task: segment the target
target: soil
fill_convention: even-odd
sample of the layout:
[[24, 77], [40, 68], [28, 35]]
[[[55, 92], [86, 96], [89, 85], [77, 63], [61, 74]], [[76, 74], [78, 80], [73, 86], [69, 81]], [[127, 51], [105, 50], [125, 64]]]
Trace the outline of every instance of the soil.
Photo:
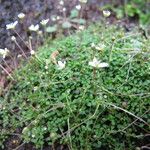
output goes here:
[[[12, 35], [17, 36], [14, 32], [6, 30], [6, 24], [16, 21], [14, 20], [18, 20], [17, 15], [22, 12], [26, 14], [26, 16], [22, 23], [22, 25], [18, 25], [16, 29], [17, 31], [26, 42], [31, 34], [27, 32], [28, 27], [32, 24], [38, 24], [40, 20], [44, 19], [45, 18], [51, 18], [52, 15], [57, 15], [61, 16], [61, 12], [58, 9], [58, 4], [59, 0], [0, 0], [0, 35], [1, 33], [0, 40], [0, 48], [4, 48], [6, 47], [11, 51], [11, 55], [12, 59], [7, 58], [7, 63], [12, 67], [10, 68], [14, 68], [19, 65], [18, 64], [18, 59], [17, 57], [19, 53], [20, 55], [20, 51], [11, 40]], [[108, 0], [89, 0], [89, 1], [83, 12], [83, 16], [87, 21], [94, 22], [101, 19], [101, 11], [98, 9], [107, 3], [112, 4], [118, 6], [116, 5], [121, 5], [123, 4], [123, 0], [118, 0], [114, 1]], [[5, 150], [10, 150], [14, 149], [19, 150], [36, 150], [32, 143], [26, 144], [22, 144], [22, 142], [18, 135], [14, 135], [9, 137], [7, 141], [5, 143]], [[78, 0], [65, 0], [65, 6], [67, 9], [67, 14], [69, 15], [70, 10], [75, 6], [78, 4]], [[4, 88], [4, 87], [9, 84], [5, 78], [5, 74], [2, 72], [0, 79], [0, 86]], [[127, 19], [125, 19], [121, 21], [121, 25], [128, 29], [131, 24]], [[57, 150], [64, 150], [69, 149], [65, 146], [55, 144], [58, 145], [54, 148]], [[109, 18], [109, 22], [117, 23], [120, 21], [117, 21], [114, 14], [111, 14], [113, 15]], [[34, 49], [36, 49], [37, 45], [36, 40], [32, 40], [32, 44]], [[28, 56], [29, 50], [25, 45], [22, 45], [22, 46], [24, 50], [27, 54]], [[53, 148], [49, 146], [45, 146], [42, 150], [49, 150], [53, 149]], [[8, 72], [12, 73], [10, 72], [14, 69], [9, 69], [4, 63], [4, 66]], [[38, 46], [43, 43], [43, 39], [41, 38], [38, 44]], [[54, 24], [53, 23], [50, 19], [49, 25], [50, 25]], [[17, 38], [17, 41], [22, 44], [19, 38]], [[140, 143], [144, 144], [146, 143], [142, 143], [143, 141]], [[33, 36], [32, 34], [33, 38], [34, 39], [34, 34]], [[20, 130], [18, 130], [19, 134]], [[1, 59], [0, 62], [2, 61]]]

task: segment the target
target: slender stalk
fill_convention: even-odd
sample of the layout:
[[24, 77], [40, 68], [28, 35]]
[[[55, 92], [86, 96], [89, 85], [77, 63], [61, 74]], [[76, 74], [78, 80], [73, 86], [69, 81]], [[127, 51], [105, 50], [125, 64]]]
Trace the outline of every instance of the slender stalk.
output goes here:
[[[126, 127], [120, 130], [122, 131], [126, 130], [128, 128], [133, 124], [139, 120], [137, 119], [135, 120]], [[150, 111], [150, 109], [146, 111], [141, 117], [143, 117], [143, 115], [144, 115]]]
[[10, 54], [10, 58], [12, 59], [14, 67], [17, 68], [16, 56], [14, 57], [13, 58]]
[[95, 86], [96, 78], [96, 68], [94, 66], [93, 71], [93, 82], [94, 94], [95, 98], [96, 96], [96, 84]]
[[124, 5], [123, 3], [125, 17], [126, 19], [128, 17], [127, 12], [126, 5], [127, 7], [128, 0], [124, 0]]
[[29, 46], [30, 50], [34, 50], [32, 48], [32, 40], [31, 42], [32, 37], [29, 37]]
[[[44, 26], [44, 29], [43, 34], [45, 40], [47, 36], [46, 27], [47, 26]], [[38, 36], [41, 37], [41, 36], [42, 35]]]
[[112, 56], [112, 52], [114, 47], [114, 43], [116, 42], [113, 41], [110, 49], [109, 62], [111, 62]]
[[49, 112], [57, 109], [60, 108], [65, 107], [63, 106], [55, 105], [57, 106], [54, 106], [43, 113], [38, 115], [35, 119], [30, 122], [26, 127], [27, 128], [34, 124], [35, 122], [35, 121], [39, 120], [43, 117]]
[[21, 148], [22, 146], [26, 144], [24, 141], [23, 143], [19, 145], [19, 146], [12, 150], [17, 150]]
[[[30, 37], [29, 39], [29, 43], [30, 51], [33, 50], [32, 46], [32, 42]], [[34, 56], [40, 63], [44, 63], [35, 55]]]
[[14, 79], [8, 71], [0, 64], [0, 66], [11, 79], [14, 80]]
[[73, 149], [72, 144], [71, 134], [70, 131], [70, 122], [68, 117], [67, 121], [68, 125], [68, 133], [70, 144], [70, 149], [72, 150]]
[[37, 34], [36, 43], [37, 48], [40, 44], [39, 43], [40, 39], [39, 38], [39, 34]]
[[66, 21], [66, 13], [67, 12], [63, 11], [64, 20]]
[[13, 69], [11, 68], [10, 67], [5, 60], [4, 58], [3, 60], [4, 62], [7, 67], [11, 70]]
[[27, 59], [27, 57], [24, 51], [21, 47], [16, 40], [14, 41], [15, 43], [21, 51], [24, 57]]
[[130, 112], [129, 111], [115, 105], [111, 103], [105, 103], [109, 106], [111, 106], [115, 108], [116, 109], [117, 109], [121, 110], [130, 115], [134, 117], [142, 122], [147, 125], [150, 126], [148, 123], [141, 118]]
[[79, 17], [80, 18], [84, 17], [83, 16], [83, 12], [85, 8], [85, 4], [81, 4], [81, 9]]
[[[95, 116], [99, 108], [100, 105], [99, 102], [95, 110], [94, 114], [89, 117], [82, 122], [78, 124], [71, 128], [70, 129], [69, 133], [70, 132], [71, 132], [77, 128], [78, 127], [85, 123], [91, 119], [93, 119]], [[63, 133], [66, 134], [69, 132], [67, 131], [65, 132]]]
[[15, 29], [14, 31], [21, 40], [30, 51], [30, 48], [26, 43], [24, 40]]

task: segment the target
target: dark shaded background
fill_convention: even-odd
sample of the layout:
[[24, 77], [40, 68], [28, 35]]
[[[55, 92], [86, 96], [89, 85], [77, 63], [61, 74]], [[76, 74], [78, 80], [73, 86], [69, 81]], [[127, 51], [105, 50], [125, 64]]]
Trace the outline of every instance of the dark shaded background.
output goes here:
[[[22, 12], [26, 14], [26, 18], [24, 20], [22, 25], [17, 25], [17, 29], [16, 27], [17, 32], [21, 35], [23, 39], [27, 40], [28, 33], [26, 32], [28, 28], [31, 24], [37, 24], [43, 19], [51, 18], [52, 15], [57, 15], [61, 16], [62, 14], [58, 9], [58, 4], [59, 0], [0, 0], [0, 48], [4, 48], [6, 47], [11, 50], [11, 52], [17, 51], [15, 46], [10, 39], [11, 34], [12, 35], [16, 35], [11, 31], [7, 31], [6, 28], [6, 24], [8, 24], [17, 20], [19, 20], [18, 19], [17, 15]], [[119, 5], [123, 4], [123, 0], [89, 0], [89, 1], [86, 8], [84, 12], [84, 16], [83, 17], [89, 20], [95, 21], [100, 19], [100, 13], [98, 9], [98, 7], [102, 6], [108, 3], [110, 4], [114, 4]], [[70, 11], [73, 7], [79, 3], [78, 0], [65, 0], [65, 6], [67, 9], [68, 16]], [[53, 24], [54, 23], [50, 20], [49, 24]]]

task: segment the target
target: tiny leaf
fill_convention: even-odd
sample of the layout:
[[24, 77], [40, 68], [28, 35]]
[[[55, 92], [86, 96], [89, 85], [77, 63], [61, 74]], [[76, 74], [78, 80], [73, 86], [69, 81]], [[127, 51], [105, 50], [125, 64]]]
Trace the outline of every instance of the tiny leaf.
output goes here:
[[67, 28], [71, 28], [71, 26], [72, 26], [70, 22], [66, 21], [64, 23], [63, 21], [62, 28], [67, 29]]
[[57, 25], [53, 25], [55, 26], [50, 26], [46, 28], [46, 32], [51, 33], [58, 31], [57, 30]]
[[75, 9], [74, 8], [71, 12], [70, 18], [74, 18], [78, 17], [79, 13], [79, 11]]
[[76, 19], [72, 19], [71, 22], [81, 24], [85, 24], [87, 22], [85, 20], [81, 18], [82, 19], [80, 19], [74, 18]]

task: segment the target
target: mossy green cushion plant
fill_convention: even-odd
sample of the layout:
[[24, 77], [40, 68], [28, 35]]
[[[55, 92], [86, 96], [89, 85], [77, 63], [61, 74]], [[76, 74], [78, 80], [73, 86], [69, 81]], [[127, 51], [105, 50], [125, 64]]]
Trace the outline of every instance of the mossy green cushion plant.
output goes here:
[[[4, 96], [1, 101], [1, 111], [0, 113], [2, 134], [0, 135], [1, 145], [8, 135], [14, 135], [20, 129], [19, 136], [23, 143], [32, 142], [38, 149], [43, 147], [45, 144], [54, 145], [60, 144], [67, 145], [69, 149], [111, 149], [122, 150], [126, 148], [131, 150], [136, 148], [137, 140], [142, 140], [149, 129], [148, 125], [149, 119], [149, 110], [150, 91], [149, 87], [150, 83], [150, 56], [149, 51], [150, 41], [146, 39], [137, 31], [125, 33], [123, 29], [111, 26], [106, 28], [100, 25], [95, 25], [90, 27], [86, 30], [65, 38], [58, 39], [52, 42], [48, 40], [44, 46], [40, 48], [38, 52], [33, 56], [28, 64], [23, 66], [16, 72], [14, 77], [16, 81], [8, 92]], [[91, 63], [94, 58], [101, 62], [97, 63], [105, 63], [103, 67], [99, 65], [94, 67]], [[52, 59], [52, 55], [57, 51], [60, 53]], [[60, 63], [55, 65], [54, 59]]]

